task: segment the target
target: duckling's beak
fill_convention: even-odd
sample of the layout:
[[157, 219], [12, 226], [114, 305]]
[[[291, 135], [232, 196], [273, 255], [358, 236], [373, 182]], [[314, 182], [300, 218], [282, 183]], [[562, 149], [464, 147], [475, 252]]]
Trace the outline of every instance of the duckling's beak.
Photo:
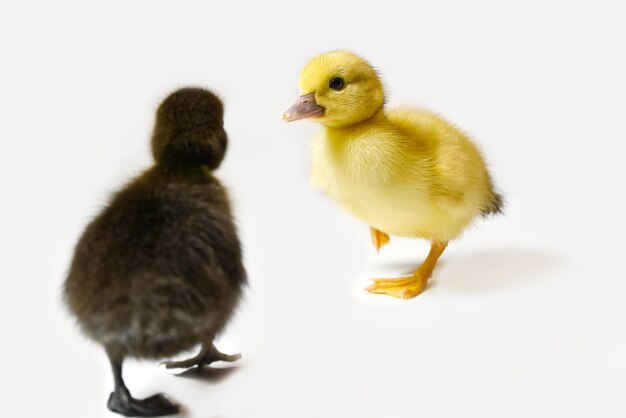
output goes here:
[[310, 93], [300, 97], [293, 106], [288, 109], [283, 115], [283, 120], [288, 122], [303, 119], [320, 116], [324, 115], [324, 108], [317, 104], [315, 98], [314, 93]]

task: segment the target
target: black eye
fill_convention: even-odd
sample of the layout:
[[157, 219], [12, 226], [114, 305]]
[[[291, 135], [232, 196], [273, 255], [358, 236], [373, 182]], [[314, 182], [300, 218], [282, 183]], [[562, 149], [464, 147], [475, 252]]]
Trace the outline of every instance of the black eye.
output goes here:
[[345, 81], [340, 77], [335, 77], [331, 79], [329, 83], [329, 87], [334, 90], [341, 90], [345, 85]]

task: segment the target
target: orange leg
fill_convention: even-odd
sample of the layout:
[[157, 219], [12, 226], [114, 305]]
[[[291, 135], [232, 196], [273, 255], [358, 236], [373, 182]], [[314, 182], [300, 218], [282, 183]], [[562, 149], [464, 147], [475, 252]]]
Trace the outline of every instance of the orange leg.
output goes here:
[[390, 236], [385, 233], [378, 230], [373, 227], [370, 227], [372, 242], [377, 252], [380, 252], [380, 249], [390, 241]]
[[411, 276], [394, 279], [373, 279], [374, 283], [364, 290], [374, 294], [385, 294], [402, 299], [408, 299], [416, 296], [425, 290], [428, 280], [431, 276], [437, 261], [447, 246], [447, 242], [432, 242], [430, 251], [426, 259], [418, 269]]

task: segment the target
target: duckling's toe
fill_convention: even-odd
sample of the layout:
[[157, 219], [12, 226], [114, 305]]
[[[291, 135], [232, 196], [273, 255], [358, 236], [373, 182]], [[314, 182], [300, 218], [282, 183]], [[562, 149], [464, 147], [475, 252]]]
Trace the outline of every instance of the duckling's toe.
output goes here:
[[179, 406], [173, 403], [162, 394], [157, 394], [148, 398], [141, 400], [133, 398], [127, 393], [116, 391], [111, 394], [107, 405], [108, 409], [119, 414], [130, 417], [153, 417], [171, 415], [175, 414], [179, 412]]
[[208, 365], [216, 361], [234, 362], [241, 359], [241, 354], [228, 355], [220, 352], [213, 344], [207, 347], [203, 346], [203, 347], [198, 355], [189, 359], [180, 361], [165, 361], [160, 364], [163, 365], [168, 369], [177, 368], [190, 368], [195, 366], [199, 368], [205, 365]]
[[242, 356], [241, 355], [240, 353], [230, 355], [222, 353], [217, 350], [213, 353], [214, 357], [212, 361], [219, 361], [217, 360], [228, 362], [234, 362], [240, 360]]
[[379, 252], [381, 248], [385, 246], [390, 240], [390, 239], [389, 235], [381, 231], [380, 231], [373, 227], [370, 227], [372, 243], [374, 246], [377, 252]]
[[202, 353], [196, 356], [185, 360], [179, 361], [164, 361], [159, 364], [164, 365], [167, 369], [182, 368], [188, 369], [195, 366], [198, 367], [202, 367], [205, 363], [204, 359], [204, 355]]
[[375, 294], [386, 294], [393, 297], [401, 299], [410, 299], [420, 294], [426, 289], [427, 283], [427, 279], [422, 277], [419, 275], [414, 275], [412, 276], [394, 279], [373, 279], [373, 283], [365, 289], [368, 293]]

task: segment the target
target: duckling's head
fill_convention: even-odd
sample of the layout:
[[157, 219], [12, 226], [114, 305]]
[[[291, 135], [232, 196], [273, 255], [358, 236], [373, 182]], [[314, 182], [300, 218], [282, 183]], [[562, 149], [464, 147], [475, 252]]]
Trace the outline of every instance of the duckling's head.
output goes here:
[[302, 71], [299, 78], [299, 85], [301, 96], [293, 106], [283, 114], [283, 120], [290, 121], [309, 118], [326, 126], [333, 127], [347, 126], [366, 120], [382, 109], [385, 101], [383, 87], [378, 74], [372, 66], [362, 58], [352, 53], [345, 51], [333, 51], [315, 57], [308, 62]]
[[221, 100], [210, 91], [200, 88], [187, 87], [178, 90], [169, 95], [161, 104], [157, 110], [155, 127], [152, 138], [152, 152], [157, 164], [172, 166], [189, 166], [200, 165], [207, 166], [212, 170], [219, 166], [224, 156], [227, 146], [227, 135], [223, 128], [223, 106]]

